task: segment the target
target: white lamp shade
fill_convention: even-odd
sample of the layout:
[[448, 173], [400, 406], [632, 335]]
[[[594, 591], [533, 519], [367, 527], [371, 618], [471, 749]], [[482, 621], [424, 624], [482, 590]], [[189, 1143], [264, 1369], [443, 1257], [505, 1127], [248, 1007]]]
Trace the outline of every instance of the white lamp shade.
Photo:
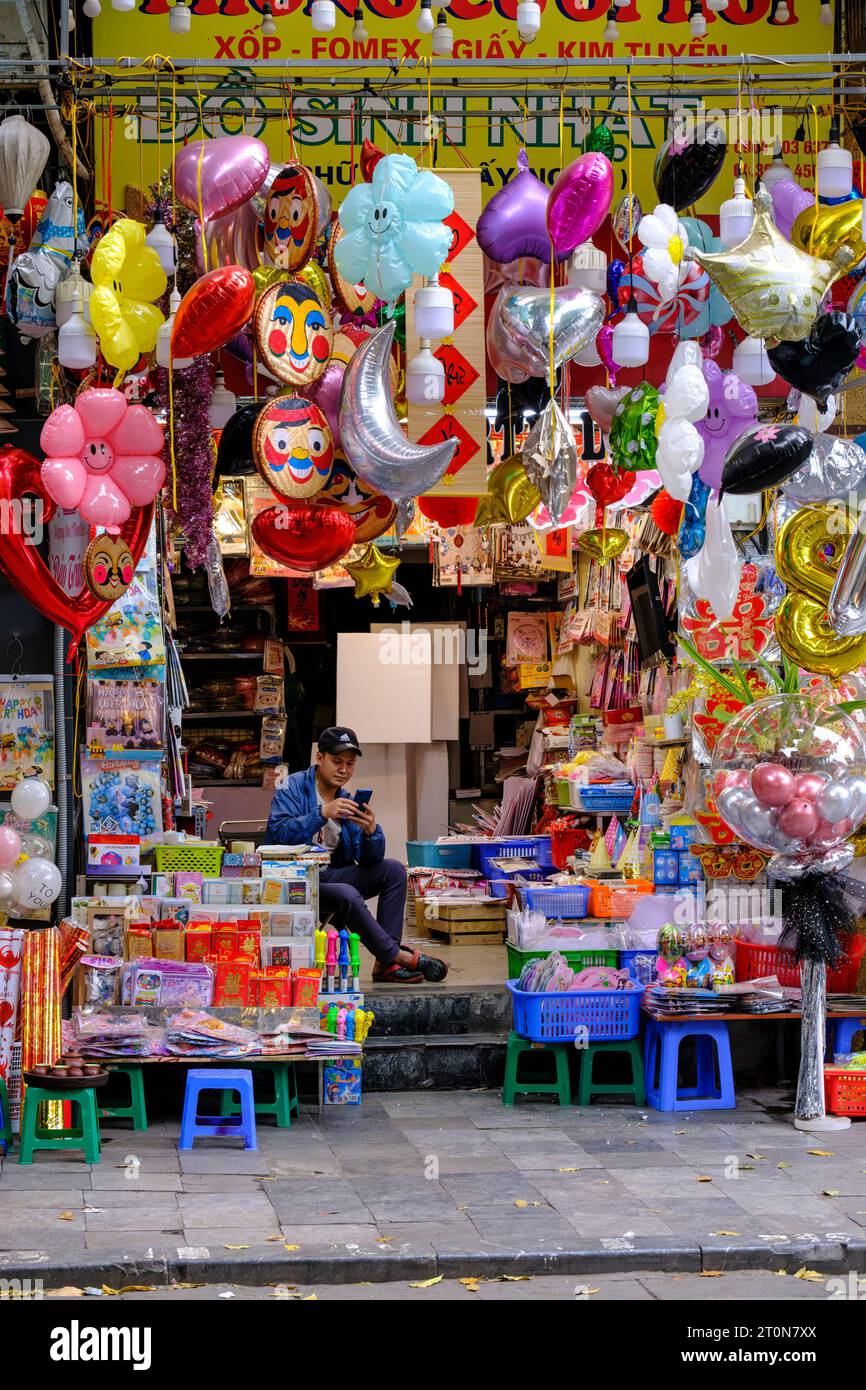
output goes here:
[[739, 245], [749, 235], [754, 217], [754, 209], [751, 200], [746, 196], [744, 179], [737, 177], [734, 182], [734, 196], [723, 202], [720, 209], [719, 234], [723, 246], [727, 248]]
[[780, 150], [774, 154], [773, 163], [760, 175], [763, 188], [771, 189], [777, 183], [794, 179], [793, 170], [783, 161]]
[[436, 340], [451, 336], [454, 331], [454, 305], [452, 292], [439, 284], [435, 276], [429, 283], [417, 291], [414, 303], [414, 320], [415, 330], [421, 339]]
[[185, 0], [177, 0], [169, 15], [169, 25], [171, 33], [185, 34], [190, 32], [191, 24], [191, 12]]
[[432, 43], [432, 50], [435, 56], [450, 56], [453, 51], [454, 38], [453, 31], [448, 25], [437, 22], [433, 30]]
[[160, 217], [147, 234], [145, 240], [147, 245], [157, 252], [162, 269], [169, 275], [173, 276], [177, 268], [177, 245], [174, 237]]
[[237, 408], [237, 401], [235, 395], [226, 388], [223, 372], [217, 372], [214, 387], [209, 406], [209, 422], [212, 430], [221, 430], [234, 415]]
[[51, 147], [48, 138], [20, 115], [16, 114], [8, 117], [0, 123], [0, 201], [8, 218], [13, 221], [21, 217], [45, 167]]
[[112, 7], [116, 12], [127, 13], [132, 12], [137, 6], [138, 0], [111, 0]]
[[98, 17], [101, 13], [101, 7], [100, 0], [84, 0], [83, 8], [83, 12], [85, 16], [92, 19]]
[[776, 374], [771, 365], [762, 340], [748, 336], [734, 350], [732, 361], [732, 370], [744, 382], [753, 386], [767, 385], [774, 380]]
[[314, 0], [311, 10], [311, 19], [313, 29], [319, 32], [330, 32], [336, 27], [336, 10], [333, 0]]
[[611, 345], [611, 351], [614, 361], [624, 368], [635, 367], [645, 365], [649, 359], [650, 336], [648, 327], [639, 317], [636, 310], [628, 310], [614, 330]]
[[55, 292], [55, 319], [58, 329], [73, 315], [74, 301], [78, 298], [86, 323], [90, 323], [89, 300], [93, 286], [81, 276], [76, 269], [57, 285]]
[[840, 198], [848, 196], [853, 188], [853, 160], [851, 152], [836, 144], [832, 144], [819, 152], [817, 159], [817, 181], [819, 197]]
[[406, 398], [409, 403], [422, 405], [439, 403], [444, 399], [445, 389], [445, 375], [444, 366], [431, 352], [429, 346], [424, 345], [419, 353], [409, 362], [406, 372]]
[[583, 242], [574, 252], [569, 263], [567, 274], [568, 283], [580, 286], [601, 295], [605, 294], [607, 286], [606, 276], [607, 272], [607, 256], [591, 242]]
[[58, 360], [63, 367], [75, 370], [84, 370], [94, 365], [97, 358], [97, 339], [92, 327], [85, 321], [80, 298], [75, 296], [72, 312], [58, 332]]
[[521, 0], [517, 7], [516, 21], [519, 34], [525, 38], [532, 38], [539, 33], [541, 25], [541, 9], [536, 0]]

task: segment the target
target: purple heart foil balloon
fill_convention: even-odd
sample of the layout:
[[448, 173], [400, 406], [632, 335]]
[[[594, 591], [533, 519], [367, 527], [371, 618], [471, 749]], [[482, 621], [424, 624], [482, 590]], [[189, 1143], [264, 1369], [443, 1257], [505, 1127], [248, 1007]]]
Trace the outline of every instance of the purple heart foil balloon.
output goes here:
[[603, 153], [593, 151], [582, 155], [560, 173], [551, 190], [547, 207], [547, 228], [555, 250], [561, 256], [567, 256], [596, 232], [607, 215], [612, 202], [614, 181], [612, 163]]
[[527, 153], [521, 148], [517, 157], [518, 174], [489, 200], [478, 221], [476, 231], [479, 245], [486, 256], [499, 263], [507, 263], [523, 257], [532, 257], [550, 263], [551, 245], [547, 227], [548, 188], [530, 171]]
[[331, 360], [323, 373], [314, 383], [305, 386], [305, 397], [312, 401], [325, 415], [331, 428], [335, 447], [340, 450], [341, 442], [339, 417], [340, 397], [346, 364], [338, 360]]
[[808, 192], [793, 179], [784, 179], [773, 185], [772, 192], [773, 216], [777, 227], [784, 237], [790, 239], [794, 221], [803, 210], [814, 205], [814, 195]]

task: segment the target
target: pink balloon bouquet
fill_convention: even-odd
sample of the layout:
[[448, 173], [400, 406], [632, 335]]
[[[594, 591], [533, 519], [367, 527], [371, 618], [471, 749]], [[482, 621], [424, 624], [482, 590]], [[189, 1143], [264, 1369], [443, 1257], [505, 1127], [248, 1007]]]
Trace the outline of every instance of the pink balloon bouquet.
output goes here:
[[568, 255], [596, 232], [610, 209], [614, 185], [613, 170], [610, 160], [597, 150], [582, 155], [559, 174], [550, 193], [547, 206], [547, 228], [555, 251], [562, 256]]

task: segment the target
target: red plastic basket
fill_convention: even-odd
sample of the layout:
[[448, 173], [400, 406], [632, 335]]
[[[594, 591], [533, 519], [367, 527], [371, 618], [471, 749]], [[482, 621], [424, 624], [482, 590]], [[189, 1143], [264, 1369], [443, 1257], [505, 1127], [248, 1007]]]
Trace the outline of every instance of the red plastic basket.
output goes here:
[[824, 1068], [825, 1105], [827, 1111], [835, 1115], [857, 1117], [866, 1116], [866, 1070], [850, 1070], [843, 1067], [829, 1066]]
[[589, 843], [589, 836], [586, 830], [577, 826], [569, 820], [554, 821], [550, 826], [551, 846], [551, 859], [556, 868], [563, 870], [568, 867], [568, 859], [573, 856], [578, 848], [587, 848]]
[[[792, 951], [775, 946], [738, 941], [736, 952], [736, 981], [746, 981], [773, 974], [777, 976], [781, 985], [800, 988], [800, 965], [796, 961]], [[835, 968], [827, 971], [827, 993], [850, 993], [855, 990], [861, 959], [866, 949], [866, 936], [857, 934], [841, 938], [845, 955]]]

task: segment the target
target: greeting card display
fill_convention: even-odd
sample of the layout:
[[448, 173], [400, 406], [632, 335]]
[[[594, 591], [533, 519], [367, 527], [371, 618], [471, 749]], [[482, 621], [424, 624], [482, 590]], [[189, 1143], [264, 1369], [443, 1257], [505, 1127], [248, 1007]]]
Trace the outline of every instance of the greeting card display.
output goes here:
[[0, 684], [0, 791], [10, 792], [22, 777], [37, 775], [53, 786], [54, 776], [54, 709], [53, 690], [50, 684], [20, 680]]
[[161, 666], [166, 661], [158, 599], [155, 590], [144, 576], [137, 574], [126, 592], [112, 607], [107, 614], [88, 629], [86, 636], [88, 668]]

